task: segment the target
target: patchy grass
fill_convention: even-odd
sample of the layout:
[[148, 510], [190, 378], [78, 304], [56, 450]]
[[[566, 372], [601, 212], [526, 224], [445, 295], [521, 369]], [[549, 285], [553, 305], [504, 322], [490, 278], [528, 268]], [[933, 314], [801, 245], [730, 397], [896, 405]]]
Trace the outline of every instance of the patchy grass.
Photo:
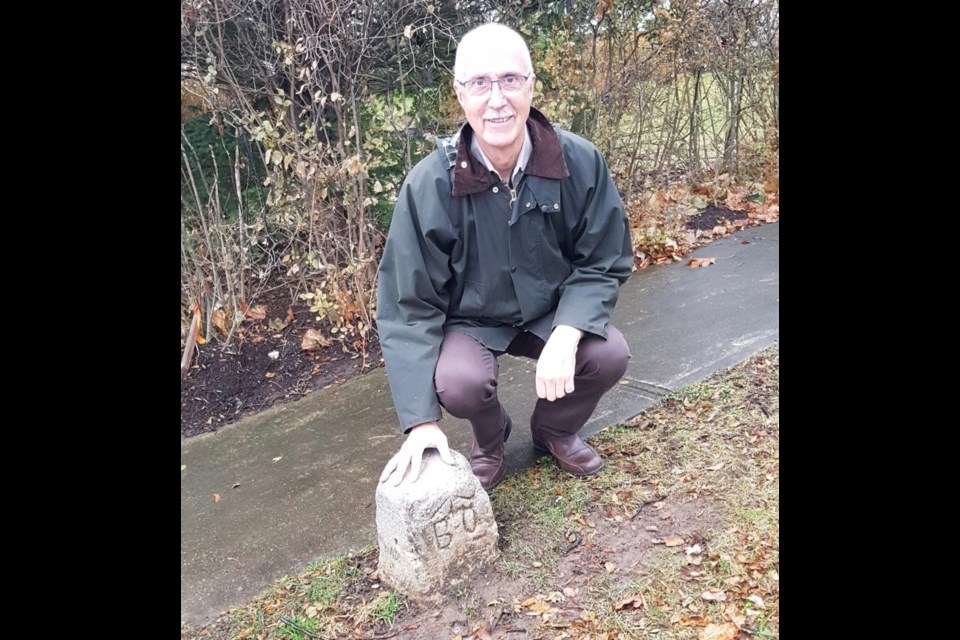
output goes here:
[[408, 603], [378, 582], [375, 548], [313, 564], [303, 575], [283, 579], [253, 601], [203, 629], [181, 628], [181, 638], [280, 639], [337, 638], [578, 638], [741, 639], [779, 637], [779, 345], [739, 366], [679, 391], [639, 417], [598, 434], [592, 441], [607, 461], [606, 471], [590, 479], [576, 479], [562, 473], [550, 458], [510, 478], [493, 492], [492, 500], [501, 535], [501, 563], [450, 593], [438, 608]]

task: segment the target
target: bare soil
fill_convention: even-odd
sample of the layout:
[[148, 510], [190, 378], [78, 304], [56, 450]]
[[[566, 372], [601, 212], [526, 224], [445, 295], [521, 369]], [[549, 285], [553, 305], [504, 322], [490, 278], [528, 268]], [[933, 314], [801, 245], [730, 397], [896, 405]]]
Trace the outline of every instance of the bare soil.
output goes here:
[[[307, 330], [313, 328], [328, 336], [327, 328], [306, 305], [281, 285], [257, 297], [256, 305], [265, 307], [266, 315], [262, 320], [246, 320], [241, 331], [227, 348], [213, 340], [198, 347], [189, 373], [181, 384], [181, 439], [213, 431], [238, 420], [276, 405], [294, 401], [317, 389], [343, 382], [380, 365], [380, 350], [375, 335], [367, 342], [366, 355], [358, 355], [354, 348], [345, 348], [343, 342], [334, 339], [330, 346], [311, 352], [302, 349], [302, 339]], [[277, 322], [287, 322], [286, 326], [277, 331]]]

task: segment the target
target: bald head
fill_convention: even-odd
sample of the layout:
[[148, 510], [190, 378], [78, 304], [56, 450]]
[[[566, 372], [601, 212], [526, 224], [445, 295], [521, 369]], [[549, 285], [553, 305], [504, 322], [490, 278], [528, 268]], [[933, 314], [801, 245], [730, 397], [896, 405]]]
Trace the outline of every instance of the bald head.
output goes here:
[[524, 66], [523, 73], [527, 74], [533, 71], [531, 58], [528, 47], [519, 33], [499, 23], [488, 23], [472, 30], [463, 36], [457, 48], [454, 72], [454, 77], [462, 80], [468, 78], [461, 78], [462, 72], [475, 68], [480, 61], [489, 56], [492, 51], [501, 52], [506, 52], [517, 57]]

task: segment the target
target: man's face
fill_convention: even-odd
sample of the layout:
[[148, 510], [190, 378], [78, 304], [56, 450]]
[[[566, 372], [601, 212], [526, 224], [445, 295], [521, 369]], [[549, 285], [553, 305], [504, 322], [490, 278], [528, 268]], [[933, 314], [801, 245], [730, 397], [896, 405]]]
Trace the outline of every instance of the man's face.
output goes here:
[[527, 66], [521, 53], [514, 47], [501, 47], [493, 46], [481, 51], [475, 46], [458, 60], [457, 80], [464, 82], [480, 77], [490, 80], [499, 79], [508, 75], [529, 76], [520, 91], [504, 93], [498, 83], [494, 83], [486, 95], [476, 96], [458, 82], [454, 83], [460, 104], [485, 153], [495, 151], [518, 152], [524, 138], [524, 128], [530, 111], [535, 77]]

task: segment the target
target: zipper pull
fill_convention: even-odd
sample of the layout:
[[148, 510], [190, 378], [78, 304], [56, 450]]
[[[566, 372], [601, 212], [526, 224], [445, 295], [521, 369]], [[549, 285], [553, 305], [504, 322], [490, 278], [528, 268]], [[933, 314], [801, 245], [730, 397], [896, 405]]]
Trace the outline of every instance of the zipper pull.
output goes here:
[[510, 203], [511, 207], [516, 201], [517, 197], [516, 189], [512, 187], [508, 187], [508, 188], [510, 192]]

